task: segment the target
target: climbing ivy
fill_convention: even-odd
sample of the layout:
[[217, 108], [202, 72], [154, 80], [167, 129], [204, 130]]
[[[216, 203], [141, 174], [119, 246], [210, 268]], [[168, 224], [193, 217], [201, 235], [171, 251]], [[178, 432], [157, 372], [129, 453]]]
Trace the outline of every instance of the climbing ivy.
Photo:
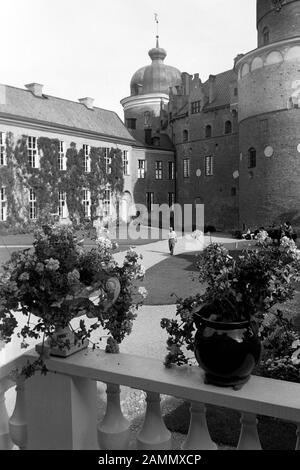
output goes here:
[[83, 194], [83, 189], [89, 189], [91, 196], [91, 222], [96, 217], [99, 201], [103, 198], [105, 190], [108, 184], [114, 197], [118, 199], [123, 190], [124, 186], [122, 151], [114, 147], [110, 151], [109, 156], [111, 160], [110, 171], [106, 172], [105, 155], [105, 149], [100, 147], [90, 147], [90, 172], [84, 173], [83, 149], [77, 150], [75, 143], [71, 143], [66, 152], [67, 165], [65, 170], [59, 170], [59, 140], [42, 137], [37, 140], [40, 163], [39, 168], [32, 168], [28, 162], [27, 136], [22, 136], [14, 146], [13, 133], [8, 133], [7, 138], [7, 166], [0, 167], [0, 186], [6, 186], [7, 190], [8, 217], [6, 223], [0, 223], [0, 230], [4, 228], [14, 231], [31, 231], [36, 224], [32, 224], [29, 218], [28, 197], [29, 189], [33, 189], [36, 193], [38, 218], [37, 223], [43, 224], [49, 220], [53, 214], [58, 212], [59, 201], [58, 197], [59, 191], [66, 192], [66, 197], [69, 217], [72, 222], [81, 223], [87, 222], [84, 218], [84, 210], [82, 202]]

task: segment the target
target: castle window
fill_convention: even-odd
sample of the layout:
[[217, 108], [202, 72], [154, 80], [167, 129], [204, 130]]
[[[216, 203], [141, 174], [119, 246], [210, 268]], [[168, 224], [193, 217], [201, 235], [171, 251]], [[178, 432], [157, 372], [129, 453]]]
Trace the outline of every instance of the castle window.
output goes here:
[[213, 176], [214, 174], [214, 165], [213, 156], [206, 156], [205, 159], [205, 176]]
[[265, 27], [263, 30], [263, 45], [268, 45], [270, 41], [270, 38], [269, 31], [268, 27]]
[[0, 190], [0, 221], [6, 221], [7, 217], [7, 201], [6, 192], [6, 188], [4, 185]]
[[5, 132], [0, 132], [0, 166], [4, 166], [7, 165], [6, 147], [5, 143], [6, 137], [6, 136]]
[[154, 199], [154, 193], [152, 192], [148, 192], [147, 191], [146, 196], [147, 209], [149, 213], [153, 211]]
[[108, 148], [104, 148], [105, 154], [105, 168], [106, 174], [111, 174], [112, 169], [111, 168], [112, 159], [111, 158], [109, 154], [110, 154], [110, 149]]
[[227, 121], [226, 120], [225, 125], [224, 133], [227, 135], [232, 133], [232, 125], [231, 121]]
[[169, 180], [174, 180], [175, 178], [175, 163], [173, 162], [169, 162]]
[[145, 179], [145, 171], [146, 161], [144, 160], [138, 160], [138, 179]]
[[205, 128], [205, 137], [207, 138], [211, 138], [212, 136], [212, 127], [211, 125], [207, 125]]
[[183, 142], [188, 142], [189, 135], [187, 130], [184, 130], [183, 133]]
[[175, 203], [175, 193], [171, 192], [172, 193], [168, 193], [168, 202], [170, 209]]
[[37, 217], [37, 203], [36, 194], [34, 190], [30, 189], [29, 200], [29, 216], [30, 220], [35, 220]]
[[126, 175], [124, 176], [129, 175], [129, 166], [128, 151], [126, 150], [124, 150], [122, 154], [123, 158], [123, 174]]
[[197, 114], [201, 112], [201, 101], [196, 101], [191, 103], [191, 114]]
[[38, 154], [37, 139], [38, 138], [29, 136], [27, 139], [27, 148], [28, 162], [30, 167], [34, 168], [38, 168]]
[[256, 149], [252, 148], [250, 148], [248, 152], [248, 168], [255, 168], [256, 166]]
[[91, 172], [90, 161], [90, 146], [84, 144], [83, 147], [83, 160], [82, 162], [83, 166], [83, 170], [85, 173], [89, 173]]
[[66, 159], [65, 148], [65, 144], [63, 141], [59, 141], [59, 149], [58, 160], [58, 164], [59, 170], [66, 170]]
[[186, 178], [190, 178], [190, 159], [184, 159], [183, 162], [183, 177]]
[[91, 214], [91, 195], [89, 190], [87, 189], [83, 189], [82, 191], [83, 195], [82, 199], [82, 203], [84, 211], [84, 216], [85, 218], [89, 218]]
[[156, 179], [159, 180], [163, 179], [163, 174], [162, 161], [156, 161], [156, 170], [155, 175], [156, 173]]
[[126, 121], [126, 126], [128, 129], [132, 129], [132, 130], [136, 129], [136, 119], [132, 118], [127, 118]]
[[144, 114], [144, 126], [147, 127], [151, 126], [151, 116], [149, 111], [146, 111]]
[[59, 192], [59, 205], [58, 210], [60, 219], [61, 218], [66, 218], [66, 192], [60, 191]]
[[103, 204], [104, 212], [104, 216], [106, 217], [110, 215], [111, 213], [111, 190], [109, 186], [107, 186], [104, 192]]

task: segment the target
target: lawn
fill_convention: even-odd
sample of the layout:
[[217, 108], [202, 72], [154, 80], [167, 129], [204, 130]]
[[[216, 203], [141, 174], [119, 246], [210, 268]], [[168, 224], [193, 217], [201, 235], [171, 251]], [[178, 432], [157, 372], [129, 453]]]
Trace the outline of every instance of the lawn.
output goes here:
[[200, 291], [204, 292], [202, 287], [197, 280], [197, 271], [194, 264], [195, 260], [195, 253], [185, 253], [174, 257], [167, 255], [166, 260], [165, 260], [147, 270], [145, 278], [142, 284], [145, 286], [148, 292], [148, 296], [145, 301], [146, 305], [168, 305], [176, 303], [176, 297], [185, 297], [194, 295]]

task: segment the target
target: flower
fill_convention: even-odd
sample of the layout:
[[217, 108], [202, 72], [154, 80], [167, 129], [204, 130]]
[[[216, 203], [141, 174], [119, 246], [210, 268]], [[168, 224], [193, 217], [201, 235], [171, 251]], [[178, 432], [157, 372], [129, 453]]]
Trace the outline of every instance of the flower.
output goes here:
[[[201, 317], [214, 321], [228, 323], [233, 322], [250, 321], [259, 327], [263, 324], [266, 315], [273, 306], [282, 303], [292, 298], [296, 285], [300, 278], [300, 254], [294, 242], [286, 237], [282, 241], [279, 247], [270, 244], [262, 235], [259, 246], [250, 250], [244, 250], [241, 254], [235, 253], [229, 254], [223, 245], [214, 243], [210, 244], [197, 258], [198, 278], [202, 285], [206, 286], [205, 292], [186, 299], [178, 299], [177, 304], [176, 320], [164, 319], [161, 325], [169, 335], [167, 343], [168, 355], [166, 361], [168, 365], [175, 363], [179, 365], [187, 361], [185, 354], [181, 348], [185, 347], [189, 350], [193, 350], [195, 332], [197, 328], [197, 324]], [[278, 339], [277, 342], [288, 357], [291, 365], [297, 365], [300, 360], [300, 348], [295, 351], [290, 348], [286, 351], [285, 344]], [[281, 335], [283, 338], [285, 332], [281, 331]], [[297, 338], [292, 334], [293, 341]], [[266, 336], [271, 345], [271, 339]], [[276, 315], [283, 322], [279, 314]]]
[[80, 278], [80, 274], [78, 270], [77, 269], [73, 269], [72, 271], [67, 274], [68, 281], [69, 285], [73, 285], [78, 283]]
[[148, 293], [147, 289], [143, 287], [139, 287], [138, 290], [138, 292], [143, 299], [145, 299], [147, 297]]
[[56, 259], [50, 258], [45, 260], [45, 266], [48, 271], [56, 271], [58, 270], [60, 266], [60, 262]]
[[[0, 277], [0, 337], [9, 342], [17, 325], [15, 316], [16, 312], [24, 314], [28, 320], [19, 335], [25, 344], [27, 338], [36, 338], [43, 337], [52, 339], [55, 328], [68, 326], [73, 319], [85, 316], [96, 319], [89, 327], [85, 325], [84, 320], [80, 320], [80, 325], [76, 330], [76, 337], [81, 341], [90, 340], [91, 332], [100, 326], [109, 333], [111, 340], [107, 351], [116, 352], [120, 343], [132, 331], [132, 323], [136, 316], [135, 310], [141, 305], [146, 295], [146, 290], [137, 286], [136, 279], [144, 275], [144, 268], [140, 267], [138, 255], [132, 250], [126, 255], [123, 264], [118, 265], [113, 256], [114, 243], [106, 237], [99, 238], [95, 247], [86, 250], [78, 240], [74, 231], [70, 226], [46, 226], [36, 231], [32, 250], [26, 250], [13, 253], [12, 257], [3, 267], [3, 273]], [[29, 320], [31, 313], [38, 317], [37, 326]], [[114, 282], [107, 282], [113, 278]]]
[[30, 278], [30, 276], [28, 272], [26, 272], [22, 273], [19, 277], [19, 280], [22, 281], [28, 281]]

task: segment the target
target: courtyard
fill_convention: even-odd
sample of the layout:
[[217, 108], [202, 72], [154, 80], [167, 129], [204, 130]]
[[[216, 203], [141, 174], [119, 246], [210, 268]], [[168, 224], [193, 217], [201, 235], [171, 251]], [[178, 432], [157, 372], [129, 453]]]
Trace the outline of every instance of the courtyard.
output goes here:
[[[143, 241], [133, 243], [136, 251], [143, 256], [143, 263], [146, 269], [146, 275], [142, 284], [148, 291], [148, 296], [143, 307], [138, 313], [132, 333], [123, 342], [121, 346], [121, 353], [130, 354], [158, 359], [162, 362], [166, 352], [166, 335], [160, 326], [161, 317], [174, 318], [176, 309], [176, 298], [193, 295], [204, 289], [197, 280], [197, 270], [195, 266], [195, 256], [202, 251], [203, 247], [212, 242], [221, 242], [230, 250], [233, 256], [238, 256], [242, 248], [250, 244], [243, 241], [239, 242], [225, 235], [211, 237], [205, 237], [201, 242], [183, 238], [179, 239], [174, 257], [169, 256], [167, 240]], [[221, 449], [232, 448], [236, 447], [239, 433], [239, 417], [237, 412], [212, 406], [208, 408], [207, 418], [211, 434], [214, 440], [221, 445]], [[187, 434], [190, 417], [188, 402], [165, 395], [162, 399], [162, 412], [166, 423], [172, 434], [173, 449], [179, 449]], [[295, 426], [272, 418], [259, 417], [259, 428], [260, 438], [264, 449], [295, 449]], [[121, 386], [121, 403], [124, 416], [131, 421], [132, 444], [137, 433], [141, 428], [145, 411], [145, 401], [144, 392]], [[1, 264], [6, 261], [14, 250], [26, 247], [30, 248], [32, 240], [30, 236], [24, 237], [19, 236], [6, 238], [0, 250]], [[6, 362], [24, 352], [19, 349], [19, 341], [16, 337], [12, 342], [5, 346], [0, 353], [1, 361]], [[296, 292], [295, 298], [284, 307], [287, 314], [294, 318], [296, 326], [300, 325], [299, 310], [299, 292]], [[98, 390], [97, 413], [99, 421], [103, 418], [106, 406], [106, 397], [104, 385], [98, 382]], [[123, 240], [119, 249], [115, 256], [120, 263], [125, 255], [125, 250], [131, 246], [130, 240]], [[9, 412], [13, 412], [14, 400], [14, 393], [7, 393], [7, 405]], [[88, 249], [95, 244], [92, 240], [86, 240], [84, 246]], [[150, 331], [150, 335], [144, 333]]]

